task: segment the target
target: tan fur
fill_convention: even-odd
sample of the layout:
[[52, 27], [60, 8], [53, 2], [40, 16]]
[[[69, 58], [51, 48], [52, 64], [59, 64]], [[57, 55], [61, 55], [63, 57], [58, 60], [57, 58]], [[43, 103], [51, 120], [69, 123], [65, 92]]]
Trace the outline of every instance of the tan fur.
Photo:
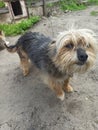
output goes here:
[[[77, 31], [73, 30], [68, 32], [63, 32], [58, 38], [56, 42], [56, 45], [58, 49], [58, 52], [56, 57], [53, 57], [53, 60], [58, 67], [59, 67], [62, 72], [67, 71], [69, 72], [67, 73], [72, 73], [77, 72], [82, 73], [86, 71], [93, 65], [96, 58], [96, 42], [95, 38], [90, 34], [93, 32], [90, 32], [90, 31], [91, 30], [81, 30]], [[88, 59], [85, 65], [85, 66], [80, 67], [76, 65], [77, 61], [78, 61], [76, 51], [78, 47], [79, 49], [79, 47], [83, 48], [86, 52], [88, 55]], [[72, 43], [74, 45], [73, 49], [68, 49], [65, 47], [68, 43]]]
[[23, 48], [19, 48], [17, 51], [18, 55], [19, 53], [21, 67], [23, 71], [23, 75], [26, 76], [28, 75], [29, 71], [29, 60], [27, 54], [21, 49]]
[[[96, 42], [97, 44], [95, 37], [94, 39], [94, 34], [91, 30], [87, 30], [83, 29], [85, 30], [73, 30], [68, 32], [64, 32], [58, 36], [57, 41], [56, 40], [55, 44], [51, 45], [50, 49], [51, 51], [49, 52], [52, 52], [52, 49], [56, 47], [57, 48], [57, 52], [56, 56], [53, 56], [52, 59], [56, 66], [60, 68], [58, 69], [63, 72], [65, 71], [67, 74], [67, 78], [61, 80], [61, 82], [60, 83], [58, 79], [53, 80], [51, 79], [52, 82], [49, 82], [50, 87], [56, 92], [58, 98], [60, 94], [60, 98], [61, 97], [63, 96], [63, 90], [67, 92], [72, 92], [73, 90], [73, 89], [69, 84], [70, 75], [74, 74], [75, 73], [83, 73], [87, 71], [88, 69], [92, 67], [95, 61], [96, 57]], [[77, 58], [77, 54], [76, 50], [79, 48], [81, 48], [85, 50], [88, 56], [88, 59], [86, 63], [82, 66], [78, 66], [77, 64], [78, 60]], [[66, 48], [66, 45], [70, 43], [71, 43], [75, 46], [71, 49]], [[59, 87], [60, 86], [62, 87]], [[62, 93], [62, 96], [61, 95]]]
[[[14, 53], [18, 50], [17, 49], [16, 47], [12, 49], [6, 47], [6, 48], [10, 53]], [[6, 46], [6, 45], [5, 44], [5, 46]]]
[[57, 80], [52, 77], [49, 77], [48, 82], [48, 84], [50, 87], [55, 93], [59, 99], [63, 100], [64, 94], [64, 92], [61, 86], [62, 84], [58, 82], [55, 81]]
[[70, 78], [68, 78], [68, 79], [64, 81], [63, 88], [64, 91], [69, 92], [73, 92], [73, 88], [69, 85], [69, 82]]

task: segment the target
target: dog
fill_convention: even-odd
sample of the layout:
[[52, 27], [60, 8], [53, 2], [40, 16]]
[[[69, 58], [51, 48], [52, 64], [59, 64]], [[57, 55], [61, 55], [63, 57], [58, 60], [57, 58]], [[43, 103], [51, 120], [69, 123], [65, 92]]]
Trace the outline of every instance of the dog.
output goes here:
[[18, 40], [15, 45], [9, 46], [5, 45], [8, 51], [13, 53], [17, 52], [20, 58], [20, 60], [24, 76], [26, 76], [29, 72], [29, 58], [33, 64], [39, 69], [44, 76], [45, 82], [46, 80], [49, 87], [53, 90], [59, 99], [64, 100], [64, 95], [65, 95], [64, 91], [68, 92], [72, 92], [73, 90], [72, 86], [69, 83], [71, 77], [76, 73], [85, 73], [88, 69], [92, 67], [95, 62], [96, 56], [96, 40], [94, 36], [94, 32], [92, 30], [86, 29], [70, 29], [72, 30], [65, 31], [61, 33], [58, 35], [56, 41], [51, 38], [39, 33], [40, 32], [28, 32], [22, 35]]
[[8, 45], [9, 43], [10, 42], [6, 41], [5, 35], [3, 31], [1, 29], [0, 31], [0, 51], [4, 49], [5, 49], [5, 44]]
[[4, 45], [5, 41], [5, 37], [3, 31], [0, 30], [0, 50], [2, 50], [6, 47]]

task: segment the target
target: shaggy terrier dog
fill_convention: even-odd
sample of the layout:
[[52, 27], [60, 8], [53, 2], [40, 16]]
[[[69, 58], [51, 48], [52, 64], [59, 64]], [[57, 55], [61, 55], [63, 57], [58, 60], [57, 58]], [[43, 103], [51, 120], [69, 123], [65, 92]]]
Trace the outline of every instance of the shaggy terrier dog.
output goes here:
[[17, 52], [20, 58], [20, 60], [24, 76], [26, 76], [29, 72], [29, 58], [31, 61], [44, 75], [45, 82], [47, 81], [48, 86], [54, 91], [59, 99], [64, 100], [64, 91], [68, 92], [72, 92], [73, 90], [72, 86], [69, 85], [69, 81], [71, 77], [72, 77], [74, 73], [83, 73], [87, 71], [90, 67], [92, 67], [95, 61], [96, 57], [96, 39], [94, 38], [94, 34], [92, 30], [84, 29], [70, 29], [72, 30], [62, 32], [57, 38], [58, 39], [54, 40], [41, 34], [37, 32], [28, 32], [21, 36], [18, 40], [16, 44], [17, 45], [9, 46], [5, 45], [6, 47], [9, 52]]

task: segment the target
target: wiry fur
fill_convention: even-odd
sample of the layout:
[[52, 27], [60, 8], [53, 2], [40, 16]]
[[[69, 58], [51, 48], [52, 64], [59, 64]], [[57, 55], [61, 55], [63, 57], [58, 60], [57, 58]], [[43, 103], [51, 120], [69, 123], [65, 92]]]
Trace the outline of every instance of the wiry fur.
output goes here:
[[[60, 67], [60, 70], [64, 72], [65, 71], [69, 73], [72, 73], [77, 72], [82, 73], [89, 69], [93, 64], [96, 58], [96, 39], [94, 37], [95, 35], [93, 31], [92, 30], [84, 29], [79, 29], [77, 30], [71, 30], [63, 32], [59, 35], [56, 42], [56, 46], [58, 50], [58, 56], [57, 54], [58, 58], [54, 58], [54, 62], [56, 62], [56, 65]], [[76, 64], [78, 61], [77, 57], [77, 53], [75, 53], [77, 49], [78, 48], [83, 48], [89, 56], [87, 61], [85, 65], [81, 66], [76, 65]], [[71, 50], [69, 50], [63, 47], [69, 43], [74, 43], [74, 48]], [[63, 52], [67, 51], [66, 52], [66, 53]], [[60, 61], [61, 59], [61, 63]]]
[[[73, 90], [73, 89], [69, 84], [70, 77], [75, 73], [83, 73], [87, 71], [94, 63], [96, 58], [96, 38], [95, 40], [93, 31], [86, 29], [78, 29], [76, 30], [71, 30], [63, 32], [57, 37], [56, 41], [54, 41], [50, 38], [45, 36], [42, 34], [35, 32], [29, 32], [20, 37], [17, 42], [16, 45], [12, 46], [6, 46], [7, 50], [10, 52], [14, 52], [16, 51], [19, 55], [23, 71], [24, 75], [27, 75], [29, 72], [29, 64], [28, 60], [30, 59], [31, 60], [33, 64], [35, 64], [38, 69], [40, 69], [45, 76], [44, 78], [47, 82], [51, 89], [56, 92], [57, 97], [61, 99], [62, 101], [64, 98], [64, 90], [68, 92], [74, 91]], [[85, 61], [82, 61], [78, 58], [85, 58]]]

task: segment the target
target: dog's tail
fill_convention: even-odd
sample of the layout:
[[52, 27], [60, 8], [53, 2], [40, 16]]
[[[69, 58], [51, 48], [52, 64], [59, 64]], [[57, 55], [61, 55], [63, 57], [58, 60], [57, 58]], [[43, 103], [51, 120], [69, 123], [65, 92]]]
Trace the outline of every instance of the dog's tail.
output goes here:
[[4, 43], [5, 48], [9, 51], [8, 52], [12, 53], [16, 52], [18, 48], [16, 47], [18, 46], [14, 45], [9, 46], [5, 44]]

